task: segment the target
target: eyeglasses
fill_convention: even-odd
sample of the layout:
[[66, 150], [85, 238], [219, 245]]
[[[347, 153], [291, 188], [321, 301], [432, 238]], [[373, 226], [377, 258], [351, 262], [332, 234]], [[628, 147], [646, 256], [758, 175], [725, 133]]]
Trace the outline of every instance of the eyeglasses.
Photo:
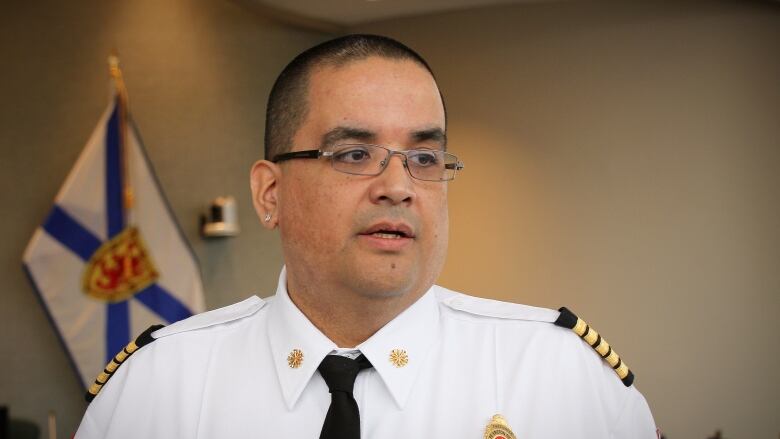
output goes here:
[[404, 166], [413, 178], [426, 181], [449, 181], [454, 179], [456, 171], [464, 169], [464, 164], [454, 155], [441, 150], [421, 149], [415, 149], [403, 151], [393, 150], [381, 145], [363, 144], [342, 144], [324, 149], [297, 151], [276, 155], [271, 161], [275, 163], [293, 159], [317, 159], [321, 157], [330, 157], [332, 168], [339, 172], [356, 175], [375, 176], [381, 174], [387, 166], [392, 155], [396, 154], [402, 156]]

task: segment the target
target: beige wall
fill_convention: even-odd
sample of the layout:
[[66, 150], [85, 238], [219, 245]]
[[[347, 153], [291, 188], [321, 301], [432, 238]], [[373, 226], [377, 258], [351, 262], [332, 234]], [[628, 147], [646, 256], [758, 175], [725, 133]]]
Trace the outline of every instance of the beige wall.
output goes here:
[[[551, 307], [567, 304], [605, 334], [636, 372], [638, 384], [670, 438], [704, 438], [719, 426], [728, 438], [775, 438], [780, 430], [780, 355], [778, 341], [780, 234], [778, 226], [780, 75], [780, 32], [778, 7], [736, 3], [629, 4], [580, 1], [505, 7], [389, 21], [360, 28], [397, 37], [419, 49], [432, 63], [449, 104], [451, 148], [465, 159], [467, 169], [451, 186], [451, 252], [441, 281], [445, 286], [480, 295]], [[325, 37], [276, 26], [227, 1], [192, 0], [113, 2], [85, 1], [6, 4], [0, 17], [0, 198], [6, 210], [0, 218], [4, 238], [0, 250], [0, 404], [10, 404], [13, 415], [43, 422], [49, 408], [60, 414], [60, 437], [71, 434], [84, 408], [76, 378], [20, 267], [21, 253], [102, 112], [108, 96], [105, 58], [113, 46], [120, 50], [135, 119], [164, 188], [201, 264], [209, 309], [231, 303], [252, 293], [271, 294], [281, 260], [277, 236], [256, 226], [246, 184], [249, 165], [259, 155], [266, 96], [276, 74], [293, 54]], [[238, 197], [242, 237], [206, 243], [197, 236], [197, 215], [209, 200], [222, 193]]]
[[721, 427], [728, 438], [776, 438], [780, 432], [780, 323], [780, 122], [780, 6], [742, 2], [644, 2], [560, 2], [504, 7], [395, 20], [363, 26], [359, 30], [394, 35], [424, 53], [433, 67], [448, 103], [450, 148], [465, 159], [466, 169], [451, 186], [451, 252], [440, 283], [475, 294], [550, 307], [566, 305], [592, 323], [617, 349], [637, 374], [637, 386], [647, 397], [661, 426], [670, 438], [705, 438]]
[[[115, 1], [82, 0], [71, 2], [4, 2], [0, 16], [0, 198], [6, 211], [0, 218], [3, 239], [0, 248], [0, 404], [10, 404], [11, 416], [31, 419], [45, 426], [47, 410], [54, 409], [60, 417], [59, 437], [71, 437], [84, 410], [83, 393], [54, 332], [21, 269], [21, 254], [33, 231], [50, 209], [52, 200], [108, 102], [110, 89], [106, 59], [112, 48], [118, 49], [130, 95], [131, 108], [151, 159], [179, 221], [199, 257], [209, 309], [235, 302], [255, 292], [266, 297], [274, 291], [281, 260], [277, 237], [257, 226], [248, 191], [248, 173], [251, 163], [261, 156], [265, 100], [278, 71], [299, 51], [323, 39], [323, 35], [297, 31], [267, 22], [227, 0], [149, 0]], [[240, 238], [205, 242], [197, 236], [198, 215], [212, 198], [227, 193], [237, 197], [243, 234]]]

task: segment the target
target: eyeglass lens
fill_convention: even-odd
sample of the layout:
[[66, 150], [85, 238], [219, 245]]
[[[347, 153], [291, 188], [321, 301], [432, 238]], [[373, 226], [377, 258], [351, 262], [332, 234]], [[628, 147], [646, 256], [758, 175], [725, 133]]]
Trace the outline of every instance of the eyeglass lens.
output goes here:
[[348, 145], [338, 145], [332, 148], [332, 165], [335, 170], [349, 174], [362, 175], [377, 175], [382, 172], [393, 153], [404, 155], [407, 169], [411, 176], [420, 180], [433, 181], [444, 181], [453, 179], [457, 168], [457, 157], [441, 150], [420, 149], [404, 151], [394, 151], [378, 145], [360, 144], [350, 144]]

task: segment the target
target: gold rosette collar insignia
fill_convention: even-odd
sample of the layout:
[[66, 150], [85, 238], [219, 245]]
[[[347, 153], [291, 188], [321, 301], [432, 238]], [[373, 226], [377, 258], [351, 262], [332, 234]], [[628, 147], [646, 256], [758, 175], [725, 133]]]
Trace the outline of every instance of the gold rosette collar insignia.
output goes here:
[[495, 414], [492, 418], [489, 424], [487, 425], [485, 430], [484, 439], [517, 439], [515, 435], [512, 431], [504, 417], [499, 414]]

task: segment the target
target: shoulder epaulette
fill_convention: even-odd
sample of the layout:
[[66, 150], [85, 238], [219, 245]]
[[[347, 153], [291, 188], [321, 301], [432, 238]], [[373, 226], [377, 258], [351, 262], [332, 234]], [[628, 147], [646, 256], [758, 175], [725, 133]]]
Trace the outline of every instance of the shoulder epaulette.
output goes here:
[[103, 372], [100, 373], [85, 395], [86, 402], [91, 402], [97, 395], [103, 387], [123, 362], [131, 355], [139, 349], [155, 340], [152, 336], [153, 332], [164, 327], [164, 325], [153, 325], [143, 332], [133, 341], [126, 346], [108, 363]]
[[567, 328], [572, 330], [595, 350], [615, 371], [625, 386], [627, 387], [631, 386], [634, 380], [634, 375], [608, 343], [592, 328], [588, 324], [566, 308], [559, 308], [560, 314], [555, 323], [556, 325]]

